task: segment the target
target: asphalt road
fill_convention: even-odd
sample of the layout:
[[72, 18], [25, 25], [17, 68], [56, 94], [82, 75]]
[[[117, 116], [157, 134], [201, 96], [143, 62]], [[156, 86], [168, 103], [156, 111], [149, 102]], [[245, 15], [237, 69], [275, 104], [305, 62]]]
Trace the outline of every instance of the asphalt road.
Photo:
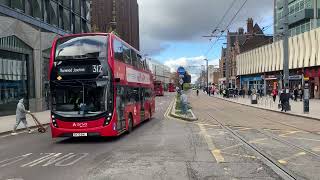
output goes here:
[[[196, 122], [190, 123], [165, 116], [167, 109], [170, 105], [174, 94], [167, 94], [163, 97], [157, 97], [155, 118], [134, 129], [132, 133], [116, 138], [69, 138], [52, 140], [49, 132], [45, 134], [21, 134], [14, 136], [0, 137], [0, 179], [46, 180], [55, 179], [96, 179], [100, 180], [116, 179], [144, 179], [148, 180], [167, 179], [177, 180], [184, 179], [203, 179], [207, 180], [214, 179], [282, 179], [252, 151], [245, 146], [219, 125], [213, 118], [218, 119], [226, 125], [239, 133], [244, 137], [270, 154], [287, 168], [295, 172], [300, 177], [308, 179], [316, 179], [319, 168], [316, 157], [308, 158], [299, 150], [284, 145], [267, 137], [257, 130], [263, 130], [297, 144], [302, 143], [307, 150], [317, 153], [319, 141], [309, 141], [319, 138], [318, 129], [314, 127], [315, 123], [301, 123], [299, 119], [291, 118], [285, 115], [280, 116], [264, 111], [258, 111], [252, 108], [236, 105], [202, 95], [198, 97], [191, 96], [190, 100], [195, 113], [200, 119]], [[314, 163], [313, 168], [303, 169], [307, 162]], [[277, 118], [281, 120], [281, 124], [276, 124], [273, 120]], [[292, 126], [282, 125], [291, 123]], [[312, 174], [307, 177], [307, 173]], [[300, 130], [295, 127], [299, 126]]]

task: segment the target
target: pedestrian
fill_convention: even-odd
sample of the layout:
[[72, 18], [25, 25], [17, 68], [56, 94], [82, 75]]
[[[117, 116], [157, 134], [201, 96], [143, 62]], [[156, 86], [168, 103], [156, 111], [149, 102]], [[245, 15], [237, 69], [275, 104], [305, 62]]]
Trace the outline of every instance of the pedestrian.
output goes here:
[[185, 94], [183, 90], [181, 90], [181, 94], [180, 98], [181, 100], [182, 112], [183, 114], [187, 114], [188, 106], [187, 108], [188, 104], [188, 98], [186, 94]]
[[286, 100], [285, 96], [286, 96], [283, 89], [282, 91], [281, 89], [280, 98], [281, 108], [281, 112], [284, 111], [286, 112], [286, 109], [285, 98]]
[[25, 127], [28, 131], [28, 133], [31, 133], [32, 132], [30, 128], [28, 126], [26, 118], [26, 114], [28, 114], [31, 112], [27, 110], [26, 111], [24, 104], [24, 99], [20, 99], [17, 105], [16, 112], [16, 124], [14, 125], [13, 132], [10, 134], [15, 135], [17, 134], [16, 131], [17, 128], [21, 122], [23, 123]]
[[303, 92], [301, 88], [300, 88], [298, 92], [300, 97], [300, 101], [302, 101], [303, 97]]
[[198, 97], [199, 94], [199, 90], [197, 88], [196, 93]]
[[277, 98], [278, 93], [277, 89], [273, 89], [272, 92], [273, 101], [275, 102], [276, 100], [276, 96]]
[[294, 91], [294, 101], [297, 101], [298, 94], [298, 90], [295, 86]]

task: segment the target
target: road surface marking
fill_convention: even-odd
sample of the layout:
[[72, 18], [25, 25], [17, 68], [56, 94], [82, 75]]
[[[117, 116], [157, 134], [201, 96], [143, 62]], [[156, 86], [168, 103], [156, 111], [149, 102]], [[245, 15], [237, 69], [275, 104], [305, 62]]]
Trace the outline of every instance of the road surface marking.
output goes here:
[[[64, 154], [62, 153], [42, 153], [40, 154], [45, 154], [45, 156], [43, 156], [37, 159], [25, 164], [21, 165], [21, 167], [32, 167], [38, 165], [40, 165], [44, 167], [51, 165], [58, 166], [70, 166], [74, 164], [88, 155], [88, 153], [77, 153], [79, 154], [73, 153]], [[65, 162], [69, 160], [71, 161], [67, 163]]]
[[312, 151], [319, 152], [320, 152], [320, 146], [312, 148]]
[[198, 124], [199, 127], [201, 132], [204, 136], [206, 142], [208, 146], [210, 151], [211, 151], [211, 153], [216, 160], [218, 164], [219, 163], [225, 162], [224, 158], [221, 154], [221, 151], [215, 147], [215, 146], [209, 137], [205, 128], [204, 129], [204, 125], [200, 125]]
[[26, 158], [32, 154], [33, 153], [30, 153], [26, 154], [19, 156], [7, 159], [0, 161], [0, 167], [5, 167], [9, 165], [13, 164]]
[[302, 131], [292, 131], [282, 134], [278, 135], [281, 137], [287, 137], [287, 135], [293, 134], [301, 132]]
[[244, 155], [233, 153], [229, 153], [223, 152], [222, 154], [234, 156], [243, 157], [247, 158], [256, 159], [257, 157], [249, 155], [245, 155], [244, 153]]
[[251, 130], [253, 128], [242, 128], [235, 130], [236, 131], [242, 131]]
[[320, 139], [314, 139], [308, 138], [294, 137], [290, 137], [290, 138], [302, 140], [315, 141], [319, 141], [320, 143]]
[[288, 162], [288, 160], [301, 156], [306, 155], [306, 152], [301, 152], [297, 153], [291, 156], [278, 160], [279, 163], [283, 164], [287, 164]]

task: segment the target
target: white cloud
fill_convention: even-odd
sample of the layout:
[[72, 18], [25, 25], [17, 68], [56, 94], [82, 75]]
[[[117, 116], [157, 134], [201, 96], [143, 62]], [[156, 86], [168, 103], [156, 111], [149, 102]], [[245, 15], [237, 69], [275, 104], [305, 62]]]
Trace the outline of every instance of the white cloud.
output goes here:
[[[198, 78], [199, 77], [202, 70], [205, 70], [206, 61], [204, 60], [205, 58], [205, 56], [199, 56], [195, 57], [183, 57], [175, 59], [170, 59], [164, 62], [164, 66], [165, 65], [171, 68], [171, 72], [176, 72], [178, 68], [178, 67], [182, 66], [188, 71], [191, 76], [192, 80], [192, 83], [194, 83]], [[219, 65], [219, 59], [211, 59], [213, 60], [209, 60], [209, 65]]]
[[[154, 55], [168, 48], [167, 44], [170, 42], [196, 42], [208, 40], [200, 37], [203, 35], [207, 35], [215, 28], [225, 12], [231, 4], [233, 0], [138, 0], [139, 5], [140, 21], [141, 51], [146, 54]], [[251, 17], [262, 26], [269, 25], [270, 21], [265, 20], [273, 16], [273, 0], [253, 0], [247, 2], [247, 3], [238, 15], [229, 30], [236, 30], [240, 26], [245, 27], [247, 18]], [[244, 2], [237, 0], [222, 24], [220, 25], [219, 29], [224, 29], [228, 23], [242, 4]]]

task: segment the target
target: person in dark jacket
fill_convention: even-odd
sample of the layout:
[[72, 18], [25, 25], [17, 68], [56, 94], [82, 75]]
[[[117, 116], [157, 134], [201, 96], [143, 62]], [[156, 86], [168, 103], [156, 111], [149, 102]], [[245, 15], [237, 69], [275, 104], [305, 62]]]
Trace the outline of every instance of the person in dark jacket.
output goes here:
[[281, 111], [285, 111], [286, 112], [288, 110], [290, 97], [290, 93], [286, 93], [286, 90], [282, 90], [281, 94], [280, 95], [281, 107], [282, 107]]
[[294, 93], [294, 101], [297, 101], [298, 95], [298, 90], [295, 86], [294, 91], [293, 95]]

